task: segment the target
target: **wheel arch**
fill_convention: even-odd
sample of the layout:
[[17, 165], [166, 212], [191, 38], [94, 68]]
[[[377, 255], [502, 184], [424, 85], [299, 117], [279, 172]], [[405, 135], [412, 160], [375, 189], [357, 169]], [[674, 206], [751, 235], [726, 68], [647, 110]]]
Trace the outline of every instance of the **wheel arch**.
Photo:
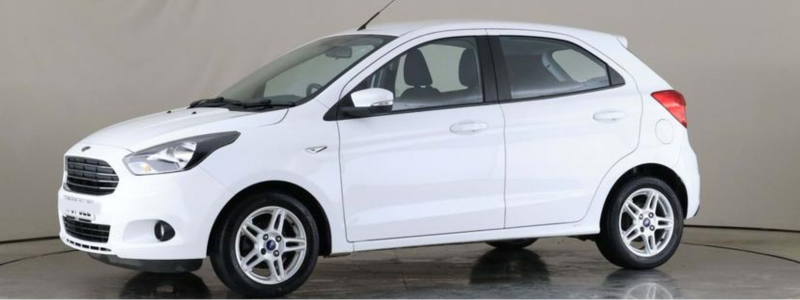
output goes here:
[[675, 192], [678, 196], [683, 213], [683, 218], [687, 219], [688, 201], [688, 194], [686, 186], [680, 176], [670, 168], [660, 164], [654, 163], [649, 163], [636, 166], [627, 171], [617, 179], [607, 196], [604, 206], [603, 211], [605, 211], [605, 206], [609, 203], [609, 199], [614, 196], [623, 184], [636, 177], [643, 176], [651, 176], [665, 181]]
[[228, 201], [216, 217], [209, 237], [206, 252], [210, 253], [214, 238], [217, 234], [222, 222], [232, 208], [248, 194], [266, 191], [278, 191], [286, 193], [298, 199], [311, 213], [318, 227], [320, 240], [320, 256], [327, 256], [331, 254], [332, 250], [332, 242], [330, 224], [324, 210], [317, 199], [308, 191], [302, 187], [293, 183], [282, 181], [264, 181], [250, 186], [237, 193]]

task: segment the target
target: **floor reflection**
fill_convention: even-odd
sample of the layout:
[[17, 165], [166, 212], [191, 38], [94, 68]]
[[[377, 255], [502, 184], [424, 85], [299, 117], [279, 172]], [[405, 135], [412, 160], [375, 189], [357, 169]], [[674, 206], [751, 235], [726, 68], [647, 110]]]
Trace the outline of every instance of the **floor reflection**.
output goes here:
[[622, 292], [619, 298], [628, 299], [671, 299], [682, 298], [680, 291], [674, 279], [667, 274], [658, 270], [630, 270], [620, 269], [610, 274], [605, 278], [602, 288], [607, 289], [617, 289]]
[[[471, 271], [469, 285], [504, 285], [531, 291], [531, 296], [538, 297], [563, 296], [564, 290], [558, 287], [569, 284], [570, 280], [580, 276], [577, 272], [558, 269], [556, 272], [550, 272], [547, 265], [538, 254], [527, 249], [513, 250], [506, 250], [494, 249], [486, 253], [479, 258]], [[619, 269], [607, 275], [600, 286], [587, 285], [580, 287], [580, 291], [574, 290], [570, 293], [580, 293], [585, 292], [589, 294], [593, 291], [607, 291], [609, 296], [627, 299], [672, 299], [681, 297], [680, 291], [674, 279], [667, 274], [658, 270], [631, 270]]]
[[202, 299], [211, 298], [211, 292], [202, 279], [196, 275], [191, 273], [166, 274], [150, 273], [140, 273], [128, 281], [124, 286], [118, 298], [129, 299], [139, 298], [150, 299], [177, 299], [181, 298]]
[[[800, 276], [800, 266], [777, 258], [738, 251], [688, 245], [684, 245], [671, 261], [655, 270], [621, 270], [610, 264], [597, 252], [593, 244], [570, 239], [544, 239], [526, 249], [511, 251], [494, 249], [482, 244], [472, 244], [366, 252], [344, 257], [321, 259], [309, 281], [287, 298], [595, 298], [659, 299], [680, 298], [800, 298], [797, 280]], [[82, 253], [73, 252], [26, 260], [0, 267], [0, 298], [238, 298], [242, 296], [228, 290], [216, 276], [210, 263], [206, 262], [200, 270], [191, 274], [168, 274], [136, 273], [129, 270], [99, 264]]]
[[492, 249], [480, 257], [471, 271], [469, 283], [474, 284], [518, 283], [525, 283], [540, 284], [550, 282], [549, 274], [547, 267], [538, 254], [527, 249], [513, 250]]
[[[683, 297], [675, 281], [669, 274], [656, 270], [616, 270], [603, 277], [596, 273], [579, 268], [565, 268], [559, 264], [554, 264], [551, 270], [539, 254], [527, 249], [515, 250], [493, 249], [478, 257], [470, 269], [462, 269], [445, 262], [425, 263], [425, 268], [405, 268], [402, 263], [389, 267], [408, 272], [403, 276], [423, 279], [429, 283], [404, 292], [392, 291], [381, 276], [335, 281], [341, 294], [331, 293], [320, 294], [321, 291], [330, 291], [329, 287], [319, 286], [311, 290], [301, 291], [294, 296], [319, 298], [345, 296], [356, 298], [365, 297], [415, 298], [427, 295], [436, 295], [443, 296], [452, 295], [452, 282], [439, 285], [435, 283], [444, 273], [455, 278], [468, 274], [468, 281], [458, 295], [469, 297], [484, 297], [494, 295], [510, 298], [522, 297], [529, 298], [568, 298], [573, 296], [588, 297], [635, 299], [670, 299]], [[172, 274], [139, 273], [126, 282], [118, 298], [174, 299], [179, 298], [210, 298], [214, 296], [202, 278], [192, 273]], [[215, 296], [239, 298], [239, 296], [229, 291]], [[371, 287], [365, 289], [364, 285]]]

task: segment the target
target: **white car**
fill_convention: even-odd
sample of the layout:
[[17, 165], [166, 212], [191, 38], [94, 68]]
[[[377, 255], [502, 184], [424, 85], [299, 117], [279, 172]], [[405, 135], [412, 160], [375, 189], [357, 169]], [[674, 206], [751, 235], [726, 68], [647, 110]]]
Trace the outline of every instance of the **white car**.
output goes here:
[[195, 101], [191, 105], [137, 118], [100, 130], [81, 141], [65, 153], [63, 188], [59, 190], [58, 211], [62, 242], [108, 264], [155, 272], [188, 272], [198, 269], [208, 256], [218, 276], [229, 288], [246, 296], [275, 297], [294, 291], [309, 277], [319, 256], [340, 256], [362, 251], [441, 244], [487, 241], [492, 246], [509, 249], [525, 247], [542, 237], [567, 236], [594, 239], [603, 255], [611, 262], [624, 268], [654, 268], [668, 261], [680, 243], [683, 221], [696, 215], [699, 205], [699, 174], [695, 155], [689, 144], [684, 97], [631, 53], [623, 36], [548, 25], [494, 22], [425, 22], [382, 25], [339, 33], [305, 44], [270, 63], [214, 98]]

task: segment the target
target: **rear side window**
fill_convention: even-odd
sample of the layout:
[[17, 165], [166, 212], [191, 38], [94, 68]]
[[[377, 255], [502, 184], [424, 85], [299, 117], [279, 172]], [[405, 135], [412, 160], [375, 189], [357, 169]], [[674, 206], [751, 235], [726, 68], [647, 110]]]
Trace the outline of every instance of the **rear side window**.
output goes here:
[[506, 97], [515, 100], [554, 96], [600, 89], [622, 84], [620, 76], [602, 61], [577, 45], [567, 42], [552, 39], [525, 37], [505, 36], [498, 39], [504, 67], [498, 70], [507, 83], [510, 94]]

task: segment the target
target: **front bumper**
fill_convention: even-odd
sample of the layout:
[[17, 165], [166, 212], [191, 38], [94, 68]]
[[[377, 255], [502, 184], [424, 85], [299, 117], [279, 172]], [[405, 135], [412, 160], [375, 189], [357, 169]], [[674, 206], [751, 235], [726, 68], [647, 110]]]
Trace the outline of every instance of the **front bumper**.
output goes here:
[[[132, 260], [178, 260], [201, 259], [206, 257], [209, 235], [218, 214], [228, 199], [232, 198], [233, 194], [219, 182], [199, 167], [183, 172], [156, 175], [138, 176], [131, 174], [123, 164], [122, 158], [131, 152], [125, 149], [101, 145], [90, 145], [91, 149], [85, 152], [81, 151], [85, 144], [79, 144], [68, 151], [66, 155], [104, 160], [114, 169], [120, 180], [114, 192], [108, 195], [96, 196], [67, 191], [63, 187], [58, 194], [58, 209], [61, 239], [66, 245], [82, 251]], [[108, 241], [104, 243], [83, 240], [67, 233], [63, 217], [74, 217], [93, 224], [109, 225]], [[165, 221], [175, 229], [175, 235], [172, 239], [162, 242], [156, 239], [154, 232], [155, 224], [159, 221]]]

